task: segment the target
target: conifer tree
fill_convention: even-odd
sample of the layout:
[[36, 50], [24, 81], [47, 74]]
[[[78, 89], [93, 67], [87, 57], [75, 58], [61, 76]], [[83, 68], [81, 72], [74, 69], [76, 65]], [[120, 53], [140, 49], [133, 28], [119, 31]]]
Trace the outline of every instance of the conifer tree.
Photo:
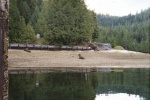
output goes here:
[[87, 10], [86, 5], [85, 5], [83, 0], [47, 0], [49, 1], [45, 1], [42, 6], [42, 10], [39, 16], [38, 22], [37, 25], [40, 34], [44, 36], [47, 41], [49, 41], [49, 44], [76, 44], [86, 41], [92, 40], [92, 36], [95, 31], [97, 27], [95, 27], [95, 20], [91, 12]]
[[26, 26], [25, 19], [24, 17], [20, 15], [20, 13], [19, 9], [17, 5], [17, 0], [11, 0], [10, 2], [10, 6], [9, 15], [10, 13], [9, 22], [9, 33], [10, 43], [29, 43], [33, 42], [35, 38], [35, 34], [33, 29], [31, 25], [27, 24]]
[[[102, 26], [99, 27], [101, 27], [100, 37], [96, 40], [99, 42], [110, 42], [113, 46], [118, 45], [120, 45], [124, 47], [125, 49], [138, 51], [142, 52], [146, 52], [150, 53], [150, 48], [149, 50], [150, 44], [148, 41], [150, 41], [150, 26], [149, 28], [150, 22], [150, 8], [149, 8], [146, 10], [141, 12], [141, 13], [134, 15], [129, 14], [128, 16], [118, 17], [111, 16], [107, 15], [97, 15], [98, 19], [98, 23]], [[109, 31], [111, 27], [111, 32], [109, 32]], [[110, 35], [107, 35], [111, 33], [112, 33], [110, 37]]]

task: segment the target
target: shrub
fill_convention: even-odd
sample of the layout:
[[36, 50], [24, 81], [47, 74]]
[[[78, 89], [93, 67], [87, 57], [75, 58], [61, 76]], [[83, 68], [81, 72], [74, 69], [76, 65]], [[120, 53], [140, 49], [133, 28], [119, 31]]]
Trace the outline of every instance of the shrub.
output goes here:
[[125, 49], [121, 46], [115, 46], [114, 49], [120, 50], [124, 50]]

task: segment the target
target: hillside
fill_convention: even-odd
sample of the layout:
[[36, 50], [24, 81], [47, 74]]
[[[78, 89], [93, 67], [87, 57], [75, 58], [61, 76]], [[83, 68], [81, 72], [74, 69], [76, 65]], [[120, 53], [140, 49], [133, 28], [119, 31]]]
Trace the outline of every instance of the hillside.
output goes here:
[[150, 53], [150, 47], [149, 43], [150, 37], [150, 7], [149, 9], [142, 11], [141, 12], [141, 13], [134, 15], [129, 14], [128, 16], [119, 17], [115, 16], [105, 15], [101, 14], [97, 15], [98, 25], [99, 23], [100, 31], [99, 38], [96, 40], [99, 42], [108, 42], [112, 44], [113, 46], [120, 45], [124, 47], [125, 49], [137, 51]]

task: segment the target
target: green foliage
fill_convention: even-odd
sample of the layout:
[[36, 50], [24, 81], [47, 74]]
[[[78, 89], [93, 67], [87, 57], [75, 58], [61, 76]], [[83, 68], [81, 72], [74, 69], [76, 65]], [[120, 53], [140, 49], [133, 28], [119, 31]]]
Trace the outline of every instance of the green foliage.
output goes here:
[[72, 45], [79, 44], [84, 41], [85, 42], [89, 41], [98, 37], [99, 30], [97, 21], [95, 13], [91, 11], [87, 10], [86, 6], [83, 0], [75, 0], [77, 1], [71, 0], [11, 0], [10, 3], [10, 19], [9, 17], [10, 23], [9, 22], [10, 28], [9, 26], [10, 34], [10, 42], [13, 43], [28, 43], [39, 42], [39, 41], [40, 40], [35, 40], [34, 35], [36, 34], [40, 34], [44, 42], [40, 42], [41, 43], [45, 43], [57, 45]]
[[25, 39], [21, 42], [26, 43], [33, 43], [35, 40], [35, 34], [33, 33], [35, 33], [33, 28], [29, 23], [26, 27], [25, 32], [24, 30], [23, 39]]
[[48, 43], [44, 38], [40, 38], [38, 39], [37, 39], [33, 42], [36, 44], [48, 44]]
[[19, 6], [20, 14], [23, 18], [24, 17], [26, 24], [28, 23], [31, 17], [31, 11], [29, 6], [26, 1], [21, 2], [20, 0]]
[[[83, 1], [79, 0], [73, 1], [75, 0], [58, 0], [52, 1], [54, 0], [48, 0], [43, 3], [41, 12], [40, 12], [38, 21], [37, 25], [38, 33], [40, 33], [49, 43], [50, 44], [62, 44], [67, 45], [78, 44], [84, 41], [87, 41], [92, 40], [92, 35], [93, 33], [96, 34], [97, 31], [95, 30], [98, 30], [96, 25], [97, 25], [94, 18], [95, 15], [90, 11], [87, 10], [85, 5]], [[96, 37], [94, 34], [93, 38], [97, 38]]]
[[37, 20], [39, 16], [40, 8], [38, 7], [36, 7], [35, 10], [32, 15], [30, 21], [33, 27], [35, 27], [35, 26], [37, 22]]
[[[37, 17], [38, 16], [36, 12], [38, 12], [39, 7], [36, 8], [35, 4], [36, 2], [38, 7], [39, 4], [38, 3], [40, 2], [37, 2], [42, 0], [31, 0], [27, 1], [29, 0], [10, 0], [9, 18], [9, 33], [10, 43], [34, 43], [35, 39], [35, 30], [33, 25], [36, 23]], [[33, 2], [34, 1], [34, 7], [32, 4], [30, 6], [31, 1]]]
[[10, 14], [9, 21], [9, 34], [10, 42], [19, 42], [19, 40], [18, 40], [21, 34], [19, 34], [21, 33], [17, 31], [22, 29], [20, 29], [21, 25], [20, 27], [21, 19], [19, 13], [19, 9], [17, 7], [17, 0], [12, 0], [10, 1], [10, 5], [9, 16]]
[[128, 16], [121, 17], [117, 17], [106, 15], [97, 15], [98, 18], [97, 18], [100, 25], [100, 31], [99, 38], [96, 40], [99, 42], [104, 42], [108, 43], [108, 42], [112, 44], [114, 48], [117, 45], [119, 45], [125, 48], [125, 49], [137, 51], [150, 53], [150, 43], [149, 45], [150, 37], [150, 18], [149, 20], [150, 12], [150, 8], [146, 10], [141, 12], [141, 13], [134, 15], [129, 14]]
[[121, 46], [115, 46], [114, 49], [120, 50], [124, 50], [125, 49]]

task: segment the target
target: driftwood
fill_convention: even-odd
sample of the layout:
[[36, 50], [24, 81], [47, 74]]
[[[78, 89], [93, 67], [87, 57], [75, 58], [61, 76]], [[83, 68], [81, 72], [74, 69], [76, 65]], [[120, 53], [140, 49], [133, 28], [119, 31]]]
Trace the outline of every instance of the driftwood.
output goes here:
[[32, 52], [27, 48], [25, 48], [24, 51], [28, 52]]
[[90, 47], [95, 51], [99, 51], [99, 47], [97, 45], [93, 44], [89, 44]]
[[9, 49], [20, 49], [25, 50], [27, 48], [31, 50], [53, 50], [51, 51], [56, 50], [91, 50], [91, 47], [87, 46], [61, 46], [49, 45], [45, 45], [31, 44], [10, 44], [9, 47]]

